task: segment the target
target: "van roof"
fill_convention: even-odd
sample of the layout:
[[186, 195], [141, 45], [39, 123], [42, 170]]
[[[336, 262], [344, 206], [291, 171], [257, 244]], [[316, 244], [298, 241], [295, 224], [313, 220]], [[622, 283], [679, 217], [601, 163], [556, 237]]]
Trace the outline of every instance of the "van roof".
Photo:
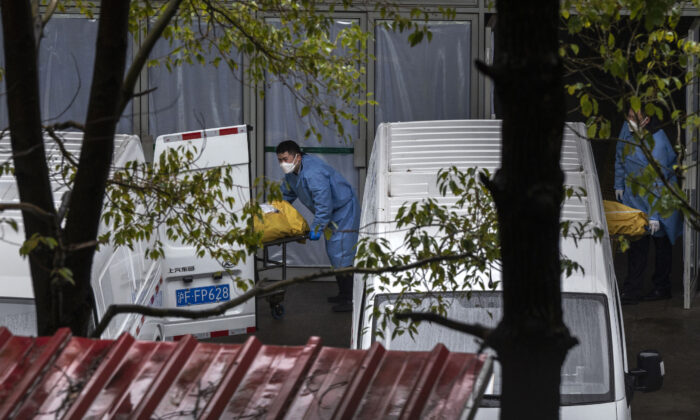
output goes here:
[[[7, 223], [0, 223], [0, 253], [2, 257], [3, 269], [0, 276], [3, 286], [0, 297], [25, 298], [33, 298], [33, 293], [28, 261], [20, 256], [18, 250], [24, 239], [24, 227], [20, 210], [9, 210], [0, 213], [0, 217], [14, 220], [18, 226], [18, 230], [14, 231]], [[115, 139], [115, 152], [113, 158], [116, 166], [123, 166], [123, 162], [140, 159], [144, 160], [138, 137], [134, 135], [116, 134]], [[0, 201], [7, 203], [19, 203], [19, 196], [15, 176], [10, 174], [4, 174], [0, 179]], [[83, 132], [55, 132], [62, 139], [64, 148], [76, 158], [79, 158], [83, 136]], [[44, 146], [50, 171], [55, 173], [55, 166], [61, 164], [63, 154], [55, 140], [44, 134]], [[59, 208], [63, 194], [67, 189], [63, 182], [57, 177], [51, 177], [51, 185], [55, 207]], [[0, 162], [11, 162], [12, 156], [9, 133], [0, 139]]]
[[[500, 166], [501, 120], [447, 120], [380, 124], [374, 144], [365, 191], [361, 226], [376, 225], [375, 232], [383, 235], [397, 247], [402, 241], [404, 232], [391, 232], [391, 224], [401, 206], [405, 203], [429, 197], [446, 206], [452, 206], [457, 201], [454, 196], [441, 197], [437, 187], [437, 170], [454, 166], [463, 169], [475, 167], [488, 169], [492, 174]], [[578, 241], [578, 248], [572, 239], [563, 239], [561, 245], [562, 254], [579, 263], [584, 270], [584, 274], [578, 272], [563, 281], [563, 292], [607, 293], [612, 287], [608, 264], [612, 257], [602, 205], [602, 200], [590, 143], [583, 136], [585, 129], [584, 123], [567, 123], [564, 134], [561, 161], [561, 165], [566, 177], [566, 185], [585, 190], [585, 196], [573, 196], [565, 201], [562, 210], [562, 219], [577, 222], [591, 221], [589, 226], [603, 228], [604, 236], [600, 241], [588, 236]]]

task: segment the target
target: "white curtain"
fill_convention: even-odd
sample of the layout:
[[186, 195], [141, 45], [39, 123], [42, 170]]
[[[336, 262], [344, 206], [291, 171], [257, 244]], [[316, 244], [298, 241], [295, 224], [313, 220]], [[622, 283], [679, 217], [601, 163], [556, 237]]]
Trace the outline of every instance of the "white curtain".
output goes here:
[[[84, 123], [86, 118], [93, 73], [95, 54], [95, 44], [97, 36], [98, 21], [79, 17], [53, 17], [44, 29], [44, 37], [41, 41], [39, 55], [39, 77], [42, 119], [47, 124], [71, 120]], [[117, 133], [129, 134], [133, 132], [132, 117], [132, 106], [130, 102], [117, 126]], [[130, 63], [131, 47], [127, 52], [127, 68]]]
[[375, 125], [386, 122], [457, 119], [465, 119], [470, 117], [471, 32], [471, 23], [467, 21], [460, 22], [431, 22], [429, 28], [432, 33], [432, 39], [429, 43], [426, 39], [412, 48], [408, 41], [409, 32], [399, 33], [379, 25], [376, 30], [376, 48], [375, 95], [379, 104], [375, 109]]
[[[220, 54], [215, 50], [204, 53], [207, 65], [197, 63], [174, 66], [170, 72], [165, 65], [150, 67], [148, 71], [148, 84], [150, 89], [156, 88], [149, 96], [149, 133], [155, 137], [165, 134], [225, 126], [238, 125], [243, 123], [243, 91], [241, 55], [237, 53], [233, 58], [240, 65], [234, 71], [222, 60], [217, 67], [209, 63]], [[162, 58], [171, 53], [178, 45], [170, 46], [168, 41], [161, 39], [156, 44], [150, 56], [151, 59]]]
[[[40, 45], [38, 60], [38, 71], [42, 120], [46, 125], [71, 120], [84, 124], [86, 116], [93, 71], [98, 22], [81, 17], [56, 16], [49, 21], [44, 30]], [[0, 87], [0, 129], [6, 129], [9, 124], [7, 112], [5, 77], [3, 77]], [[117, 133], [131, 134], [133, 130], [132, 117], [132, 106], [130, 102], [117, 125]], [[0, 67], [5, 68], [4, 51], [0, 56]], [[130, 62], [131, 48], [127, 52], [127, 67]], [[2, 34], [0, 30], [0, 48], [2, 48]]]

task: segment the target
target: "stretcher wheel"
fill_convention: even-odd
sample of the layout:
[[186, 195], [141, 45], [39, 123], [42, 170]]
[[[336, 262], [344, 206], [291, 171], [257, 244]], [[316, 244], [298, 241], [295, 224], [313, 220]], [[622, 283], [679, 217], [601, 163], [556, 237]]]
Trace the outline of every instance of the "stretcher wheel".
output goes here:
[[275, 305], [271, 305], [270, 310], [271, 308], [271, 314], [273, 318], [278, 320], [283, 318], [283, 317], [285, 313], [285, 309], [283, 305], [281, 304], [273, 304]]

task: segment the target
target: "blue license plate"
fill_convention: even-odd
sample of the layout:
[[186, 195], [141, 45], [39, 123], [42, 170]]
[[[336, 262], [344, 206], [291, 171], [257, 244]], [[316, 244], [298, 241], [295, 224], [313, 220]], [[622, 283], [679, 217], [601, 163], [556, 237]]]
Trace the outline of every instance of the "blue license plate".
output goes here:
[[228, 301], [231, 299], [230, 291], [230, 287], [227, 283], [222, 285], [218, 285], [181, 289], [176, 289], [176, 307], [214, 303]]

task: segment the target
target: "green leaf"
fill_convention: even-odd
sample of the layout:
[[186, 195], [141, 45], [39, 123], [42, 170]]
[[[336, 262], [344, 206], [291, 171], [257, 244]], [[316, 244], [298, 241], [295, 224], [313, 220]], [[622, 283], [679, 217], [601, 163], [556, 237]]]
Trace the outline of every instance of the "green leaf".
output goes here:
[[592, 139], [596, 137], [597, 130], [598, 128], [596, 123], [589, 125], [587, 128], [587, 137], [591, 139]]
[[418, 30], [410, 34], [409, 33], [408, 40], [411, 47], [415, 46], [423, 40], [424, 34], [423, 32]]
[[641, 109], [641, 99], [637, 96], [636, 95], [631, 97], [630, 102], [631, 107], [635, 112], [639, 112]]
[[600, 138], [607, 139], [611, 137], [611, 126], [609, 121], [605, 121], [600, 124], [600, 129], [599, 134]]
[[56, 273], [59, 277], [60, 278], [72, 285], [75, 285], [73, 275], [73, 271], [66, 267], [62, 267], [56, 271]]
[[640, 62], [644, 60], [647, 56], [647, 52], [643, 49], [637, 49], [635, 52], [635, 60], [638, 62]]
[[581, 110], [584, 116], [589, 117], [591, 114], [593, 110], [593, 105], [588, 95], [589, 94], [585, 94], [583, 95], [582, 95], [580, 100]]

